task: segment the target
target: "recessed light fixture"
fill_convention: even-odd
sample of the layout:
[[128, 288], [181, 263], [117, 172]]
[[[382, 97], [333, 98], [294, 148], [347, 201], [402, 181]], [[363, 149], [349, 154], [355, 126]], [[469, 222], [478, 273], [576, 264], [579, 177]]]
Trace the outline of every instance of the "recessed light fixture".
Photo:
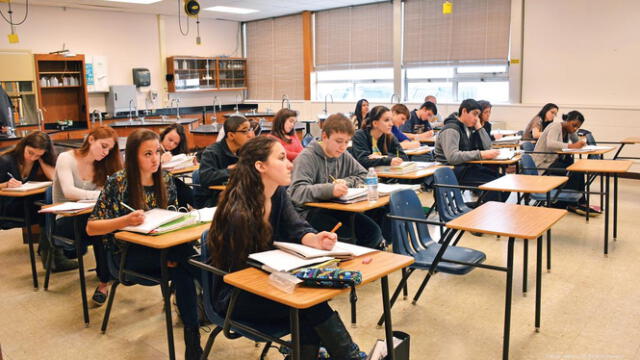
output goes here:
[[236, 14], [248, 14], [258, 12], [258, 10], [245, 8], [232, 7], [224, 6], [212, 6], [214, 7], [205, 8], [204, 10], [216, 12], [222, 12]]
[[104, 1], [119, 2], [124, 3], [143, 4], [150, 4], [162, 1], [163, 0], [106, 0]]

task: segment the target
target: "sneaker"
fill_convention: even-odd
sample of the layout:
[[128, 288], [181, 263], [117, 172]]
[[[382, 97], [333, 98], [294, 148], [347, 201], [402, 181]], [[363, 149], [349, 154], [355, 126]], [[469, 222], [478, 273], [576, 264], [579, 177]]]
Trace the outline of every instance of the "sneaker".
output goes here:
[[[587, 208], [585, 204], [580, 204], [578, 205], [573, 207], [569, 207], [568, 210], [577, 214], [583, 216], [587, 214]], [[589, 216], [596, 216], [602, 213], [590, 206], [589, 209]]]
[[99, 290], [99, 286], [98, 288], [97, 286], [92, 297], [92, 300], [94, 304], [98, 307], [102, 306], [105, 303], [107, 299], [108, 291], [107, 294], [104, 293]]

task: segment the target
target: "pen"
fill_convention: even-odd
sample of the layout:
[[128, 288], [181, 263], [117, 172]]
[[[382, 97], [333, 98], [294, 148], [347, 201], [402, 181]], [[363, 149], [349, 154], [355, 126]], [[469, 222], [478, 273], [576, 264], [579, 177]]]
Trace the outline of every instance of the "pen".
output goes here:
[[121, 200], [120, 204], [127, 209], [133, 212], [137, 211], [131, 207], [123, 202]]
[[342, 222], [338, 222], [331, 231], [333, 233], [334, 233], [342, 226]]
[[9, 172], [6, 173], [11, 177], [9, 178], [15, 179], [15, 177]]
[[163, 145], [162, 144], [161, 142], [160, 145], [160, 146], [163, 152], [167, 152], [166, 151]]
[[336, 183], [337, 179], [336, 181], [336, 178], [331, 175], [329, 175], [329, 178], [333, 181], [331, 182]]
[[399, 158], [400, 157], [399, 154], [399, 150], [397, 150], [396, 153], [396, 157]]

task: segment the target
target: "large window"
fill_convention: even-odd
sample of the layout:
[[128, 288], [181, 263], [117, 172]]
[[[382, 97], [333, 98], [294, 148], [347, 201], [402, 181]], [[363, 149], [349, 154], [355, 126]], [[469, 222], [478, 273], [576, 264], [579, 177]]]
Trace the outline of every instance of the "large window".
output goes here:
[[391, 97], [393, 93], [393, 68], [380, 68], [378, 69], [333, 70], [318, 71], [313, 74], [315, 81], [315, 92], [312, 91], [312, 98], [318, 100], [322, 100], [329, 94], [333, 97], [334, 101], [354, 101], [363, 98], [374, 101], [388, 101]]

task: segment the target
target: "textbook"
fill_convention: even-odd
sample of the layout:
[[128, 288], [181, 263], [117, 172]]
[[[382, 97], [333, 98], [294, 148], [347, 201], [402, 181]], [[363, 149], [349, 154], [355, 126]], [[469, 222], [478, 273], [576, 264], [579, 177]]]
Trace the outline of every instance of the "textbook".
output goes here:
[[340, 259], [347, 259], [363, 255], [377, 250], [365, 247], [343, 242], [337, 241], [332, 250], [323, 250], [310, 247], [302, 244], [285, 242], [274, 242], [274, 246], [283, 251], [305, 259], [312, 259], [322, 257], [332, 257]]
[[61, 204], [42, 209], [37, 212], [42, 213], [59, 213], [63, 212], [68, 213], [73, 213], [80, 212], [84, 210], [93, 208], [95, 205], [95, 200], [92, 202], [65, 202]]
[[344, 195], [336, 199], [334, 199], [335, 202], [346, 203], [352, 203], [361, 201], [367, 198], [367, 189], [365, 188], [349, 188], [347, 194]]
[[517, 152], [511, 149], [507, 148], [502, 148], [497, 150], [500, 152], [498, 156], [491, 160], [509, 160], [516, 156]]
[[144, 221], [141, 225], [135, 226], [127, 226], [121, 229], [122, 230], [136, 232], [145, 234], [149, 234], [155, 229], [163, 225], [185, 216], [185, 213], [181, 212], [157, 208], [144, 212], [145, 217]]
[[378, 192], [379, 196], [389, 195], [393, 192], [407, 189], [417, 191], [421, 189], [421, 188], [420, 184], [384, 184], [380, 183], [379, 185], [378, 183]]
[[171, 160], [167, 162], [162, 164], [162, 168], [168, 171], [181, 169], [189, 167], [194, 165], [193, 161], [194, 157], [186, 154], [181, 154], [173, 156]]
[[9, 187], [2, 190], [6, 191], [25, 192], [27, 191], [34, 190], [47, 187], [51, 185], [53, 183], [50, 181], [37, 182], [33, 181], [29, 181], [25, 183], [24, 182], [21, 186], [15, 187]]
[[305, 259], [278, 249], [275, 250], [271, 250], [250, 254], [248, 258], [261, 264], [260, 268], [269, 272], [281, 271], [288, 272], [300, 268], [333, 260], [333, 258], [326, 256], [317, 257], [309, 259]]
[[163, 225], [159, 226], [151, 231], [150, 230], [150, 234], [154, 235], [158, 235], [199, 224], [204, 223], [211, 222], [215, 213], [216, 207], [209, 208], [205, 208], [197, 210], [194, 210], [188, 213], [180, 213], [184, 215]]
[[562, 151], [564, 152], [577, 153], [594, 151], [605, 150], [611, 150], [615, 148], [611, 146], [609, 146], [587, 145], [585, 147], [573, 149], [574, 148], [563, 148]]

